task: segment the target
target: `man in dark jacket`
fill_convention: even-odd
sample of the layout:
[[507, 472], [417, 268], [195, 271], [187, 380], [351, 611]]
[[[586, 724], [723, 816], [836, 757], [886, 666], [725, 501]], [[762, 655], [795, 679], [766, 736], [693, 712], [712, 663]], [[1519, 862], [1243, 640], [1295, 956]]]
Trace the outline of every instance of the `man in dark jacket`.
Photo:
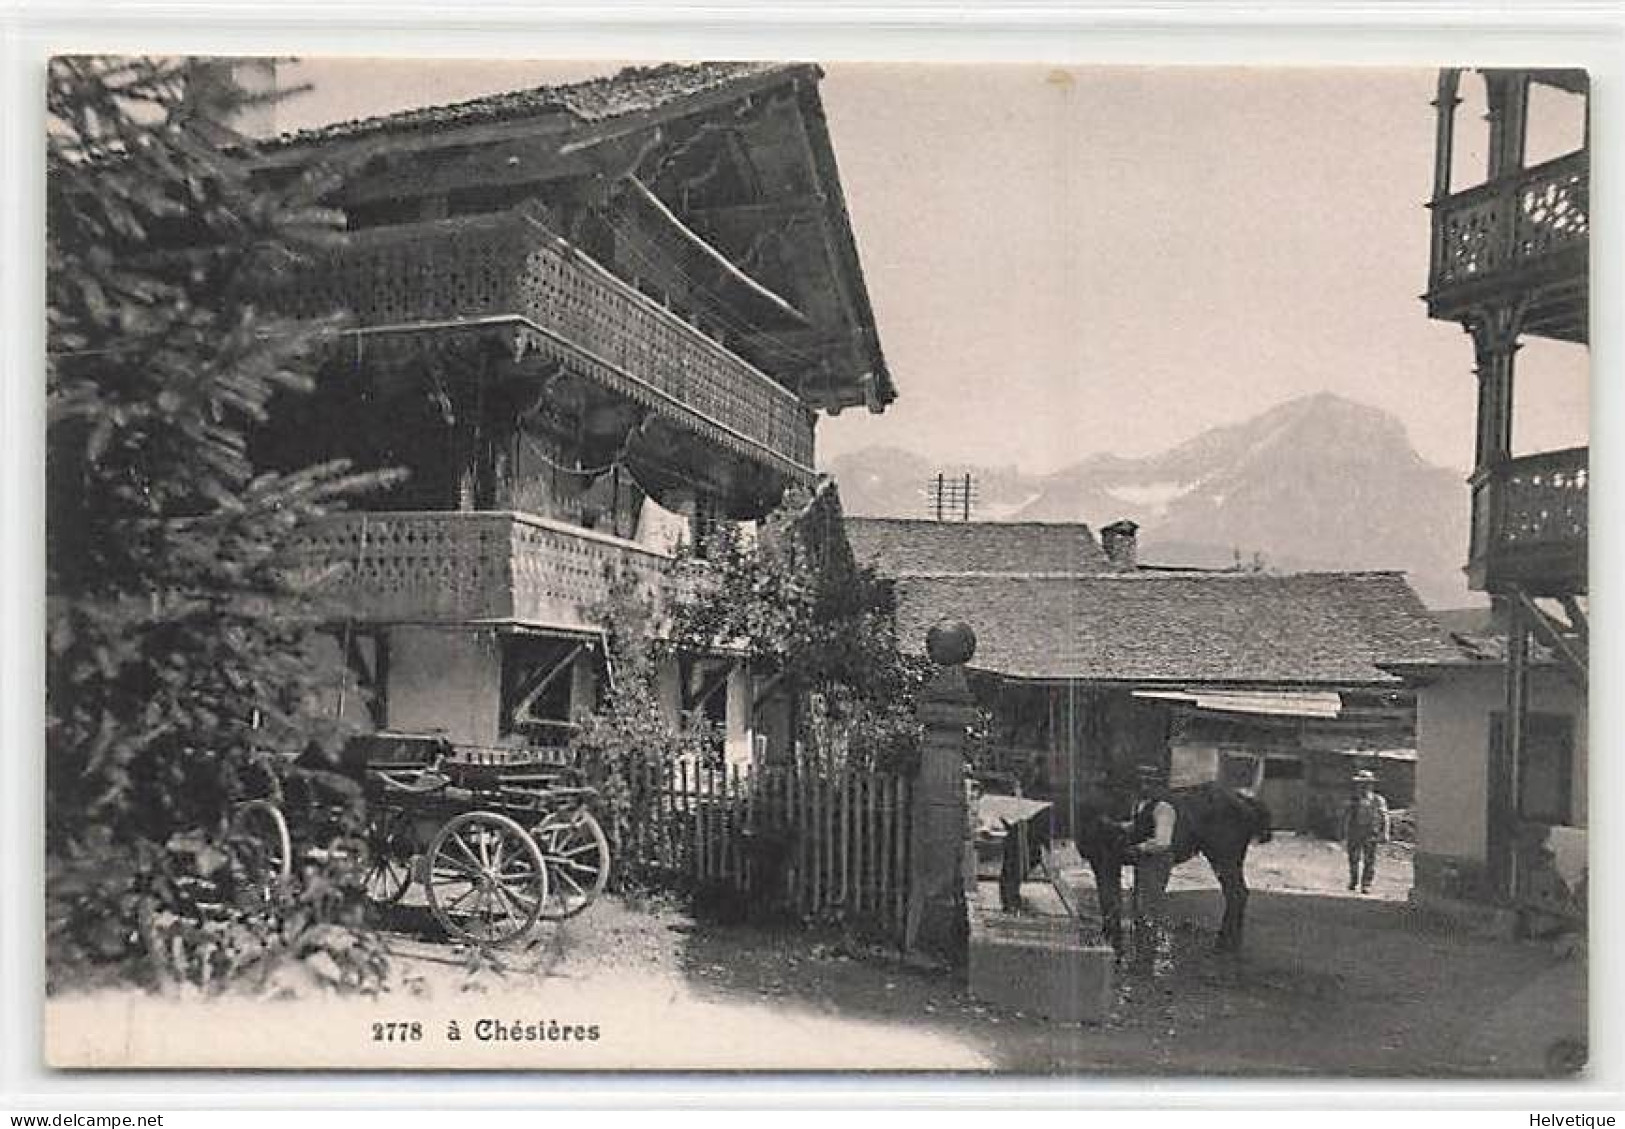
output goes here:
[[1360, 771], [1353, 776], [1354, 791], [1345, 809], [1343, 835], [1346, 845], [1349, 868], [1348, 889], [1368, 893], [1374, 879], [1377, 845], [1390, 839], [1390, 818], [1385, 798], [1375, 790], [1376, 777], [1370, 771]]

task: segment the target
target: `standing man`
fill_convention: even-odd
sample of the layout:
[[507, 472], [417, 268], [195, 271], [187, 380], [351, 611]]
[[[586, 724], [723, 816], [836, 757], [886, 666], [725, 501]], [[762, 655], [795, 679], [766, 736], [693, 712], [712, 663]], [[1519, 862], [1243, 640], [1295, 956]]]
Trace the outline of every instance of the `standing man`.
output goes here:
[[1348, 890], [1353, 891], [1358, 887], [1361, 893], [1368, 893], [1374, 878], [1378, 843], [1388, 842], [1390, 835], [1390, 818], [1385, 798], [1375, 790], [1376, 778], [1372, 772], [1363, 770], [1353, 776], [1354, 793], [1349, 799], [1344, 816], [1344, 835], [1349, 867]]
[[1167, 927], [1164, 904], [1166, 889], [1176, 857], [1175, 836], [1178, 819], [1169, 789], [1161, 771], [1154, 767], [1141, 765], [1137, 771], [1137, 794], [1132, 816], [1135, 868], [1133, 907], [1136, 930], [1136, 948], [1146, 954], [1158, 947]]

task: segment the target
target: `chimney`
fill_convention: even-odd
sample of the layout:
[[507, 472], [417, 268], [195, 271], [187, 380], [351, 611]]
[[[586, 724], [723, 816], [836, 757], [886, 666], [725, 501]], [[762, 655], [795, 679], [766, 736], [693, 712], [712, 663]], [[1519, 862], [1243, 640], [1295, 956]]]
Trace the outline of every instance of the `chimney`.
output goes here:
[[1137, 567], [1137, 524], [1130, 520], [1123, 519], [1101, 529], [1101, 541], [1104, 552], [1110, 563], [1120, 568], [1131, 569]]

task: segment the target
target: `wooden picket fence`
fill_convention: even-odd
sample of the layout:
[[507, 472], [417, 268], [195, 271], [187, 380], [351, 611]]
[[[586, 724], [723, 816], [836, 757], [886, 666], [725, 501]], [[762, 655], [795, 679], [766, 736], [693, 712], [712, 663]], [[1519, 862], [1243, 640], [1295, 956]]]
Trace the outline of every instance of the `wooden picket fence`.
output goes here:
[[681, 762], [649, 768], [631, 782], [646, 816], [623, 829], [618, 851], [647, 869], [702, 885], [731, 889], [757, 905], [809, 914], [837, 911], [901, 937], [908, 889], [909, 781], [897, 774], [788, 765], [711, 767]]

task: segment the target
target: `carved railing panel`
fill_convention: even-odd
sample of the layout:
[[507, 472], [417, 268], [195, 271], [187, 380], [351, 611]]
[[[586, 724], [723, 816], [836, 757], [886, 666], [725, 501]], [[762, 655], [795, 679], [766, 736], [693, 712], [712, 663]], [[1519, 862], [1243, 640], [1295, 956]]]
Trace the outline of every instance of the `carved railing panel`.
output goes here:
[[513, 327], [516, 346], [552, 355], [578, 371], [747, 455], [764, 456], [796, 472], [810, 473], [813, 459], [812, 413], [796, 396], [700, 330], [614, 276], [524, 212], [361, 230], [309, 271], [280, 300], [286, 310], [307, 317], [344, 308], [368, 331], [419, 329], [442, 322], [449, 327], [490, 323]]
[[1588, 534], [1588, 447], [1512, 459], [1497, 473], [1499, 502], [1495, 542], [1499, 549], [1517, 549], [1533, 545], [1558, 544], [1585, 545]]
[[1473, 493], [1472, 551], [1475, 586], [1486, 584], [1494, 590], [1503, 581], [1537, 585], [1545, 580], [1584, 577], [1589, 527], [1589, 448], [1575, 448], [1512, 459], [1488, 469], [1475, 482]]
[[617, 576], [631, 574], [658, 605], [665, 603], [671, 558], [641, 545], [532, 515], [504, 512], [389, 512], [339, 515], [317, 523], [302, 537], [291, 557], [295, 577], [312, 586], [340, 614], [360, 620], [382, 622], [459, 623], [486, 620], [568, 629], [591, 630], [600, 626], [594, 611], [607, 599]]
[[1546, 171], [1522, 184], [1518, 190], [1514, 226], [1513, 254], [1515, 259], [1530, 259], [1585, 242], [1589, 235], [1589, 173], [1583, 163], [1578, 167], [1566, 166]]
[[1434, 248], [1430, 289], [1464, 283], [1529, 264], [1551, 255], [1585, 245], [1589, 235], [1589, 156], [1584, 150], [1435, 201], [1433, 208]]

